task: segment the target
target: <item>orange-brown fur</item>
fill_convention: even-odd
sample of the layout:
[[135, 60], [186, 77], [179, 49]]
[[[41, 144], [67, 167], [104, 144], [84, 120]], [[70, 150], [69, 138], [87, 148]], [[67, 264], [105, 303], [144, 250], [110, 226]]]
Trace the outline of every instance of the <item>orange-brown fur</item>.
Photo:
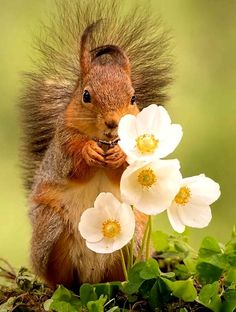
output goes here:
[[44, 183], [46, 184], [39, 185], [37, 191], [37, 193], [32, 199], [35, 203], [47, 206], [59, 213], [62, 213], [61, 208], [62, 189], [58, 185], [54, 184]]
[[80, 136], [74, 137], [73, 135], [70, 140], [63, 146], [65, 153], [66, 154], [71, 157], [73, 164], [72, 169], [70, 173], [70, 178], [77, 181], [82, 183], [87, 181], [95, 174], [96, 168], [90, 167], [82, 156], [83, 151], [86, 145], [88, 145], [88, 139]]

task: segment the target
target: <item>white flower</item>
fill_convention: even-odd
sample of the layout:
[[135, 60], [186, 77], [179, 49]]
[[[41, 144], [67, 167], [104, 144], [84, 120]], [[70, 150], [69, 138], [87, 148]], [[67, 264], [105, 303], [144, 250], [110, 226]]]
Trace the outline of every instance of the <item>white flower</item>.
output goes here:
[[220, 195], [220, 188], [218, 183], [207, 177], [203, 174], [200, 175], [182, 179], [181, 186], [171, 205], [167, 210], [169, 220], [174, 230], [180, 233], [184, 231], [186, 226], [197, 228], [202, 228], [207, 226], [212, 218], [210, 206], [209, 205], [216, 201]]
[[179, 143], [182, 137], [182, 127], [177, 124], [171, 124], [171, 120], [166, 110], [161, 106], [153, 104], [145, 108], [136, 116], [128, 114], [121, 118], [118, 129], [118, 134], [120, 139], [119, 144], [122, 149], [127, 155], [127, 162], [130, 164], [137, 160], [144, 160], [149, 161], [153, 159], [162, 158], [172, 153]]
[[112, 193], [100, 193], [94, 203], [94, 208], [90, 208], [84, 211], [80, 219], [79, 228], [80, 233], [85, 240], [88, 248], [97, 253], [111, 253], [122, 248], [124, 246], [131, 240], [134, 234], [135, 226], [135, 219], [134, 214], [130, 206], [124, 203], [120, 203], [118, 199], [116, 199]]
[[171, 203], [180, 186], [182, 179], [180, 171], [180, 165], [178, 160], [156, 160], [151, 162], [137, 161], [127, 167], [121, 178], [120, 186], [122, 199], [126, 202], [134, 206], [137, 210], [149, 215], [153, 215], [158, 214], [167, 209]]

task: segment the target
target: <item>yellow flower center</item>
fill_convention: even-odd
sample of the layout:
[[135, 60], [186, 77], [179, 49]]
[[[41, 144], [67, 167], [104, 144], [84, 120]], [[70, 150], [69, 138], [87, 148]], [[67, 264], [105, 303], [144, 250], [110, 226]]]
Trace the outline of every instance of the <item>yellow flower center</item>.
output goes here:
[[112, 238], [116, 236], [121, 233], [121, 228], [120, 224], [117, 220], [113, 220], [109, 219], [105, 221], [104, 221], [102, 225], [102, 232], [104, 236], [104, 237], [108, 238]]
[[139, 136], [136, 140], [136, 145], [138, 149], [142, 154], [149, 153], [153, 153], [156, 148], [157, 148], [158, 144], [158, 140], [155, 139], [154, 135], [150, 134], [146, 134]]
[[184, 205], [187, 203], [188, 203], [190, 196], [190, 192], [189, 187], [188, 189], [185, 185], [184, 187], [181, 187], [177, 195], [176, 195], [174, 200], [177, 204]]
[[143, 187], [150, 188], [155, 182], [156, 184], [157, 178], [154, 172], [151, 168], [146, 168], [148, 169], [143, 169], [138, 175], [138, 181]]

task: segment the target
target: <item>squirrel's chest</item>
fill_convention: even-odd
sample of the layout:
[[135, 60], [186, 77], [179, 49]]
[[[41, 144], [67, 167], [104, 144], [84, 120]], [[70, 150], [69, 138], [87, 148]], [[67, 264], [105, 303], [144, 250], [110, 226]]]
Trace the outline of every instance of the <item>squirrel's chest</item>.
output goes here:
[[120, 198], [119, 184], [112, 182], [104, 172], [103, 170], [99, 170], [90, 180], [85, 183], [77, 183], [79, 184], [74, 183], [70, 186], [68, 188], [65, 192], [63, 198], [63, 205], [67, 211], [69, 220], [73, 223], [78, 224], [82, 213], [88, 208], [94, 207], [94, 202], [97, 196], [102, 192], [110, 192], [114, 194], [119, 200]]

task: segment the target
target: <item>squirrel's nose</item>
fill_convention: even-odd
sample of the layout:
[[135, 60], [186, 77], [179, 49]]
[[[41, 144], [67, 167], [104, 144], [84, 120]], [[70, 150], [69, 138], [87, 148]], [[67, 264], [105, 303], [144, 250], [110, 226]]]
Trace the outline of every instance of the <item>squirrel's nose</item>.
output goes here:
[[109, 120], [111, 121], [106, 121], [105, 124], [109, 129], [113, 129], [117, 127], [118, 125], [118, 123], [114, 120]]

